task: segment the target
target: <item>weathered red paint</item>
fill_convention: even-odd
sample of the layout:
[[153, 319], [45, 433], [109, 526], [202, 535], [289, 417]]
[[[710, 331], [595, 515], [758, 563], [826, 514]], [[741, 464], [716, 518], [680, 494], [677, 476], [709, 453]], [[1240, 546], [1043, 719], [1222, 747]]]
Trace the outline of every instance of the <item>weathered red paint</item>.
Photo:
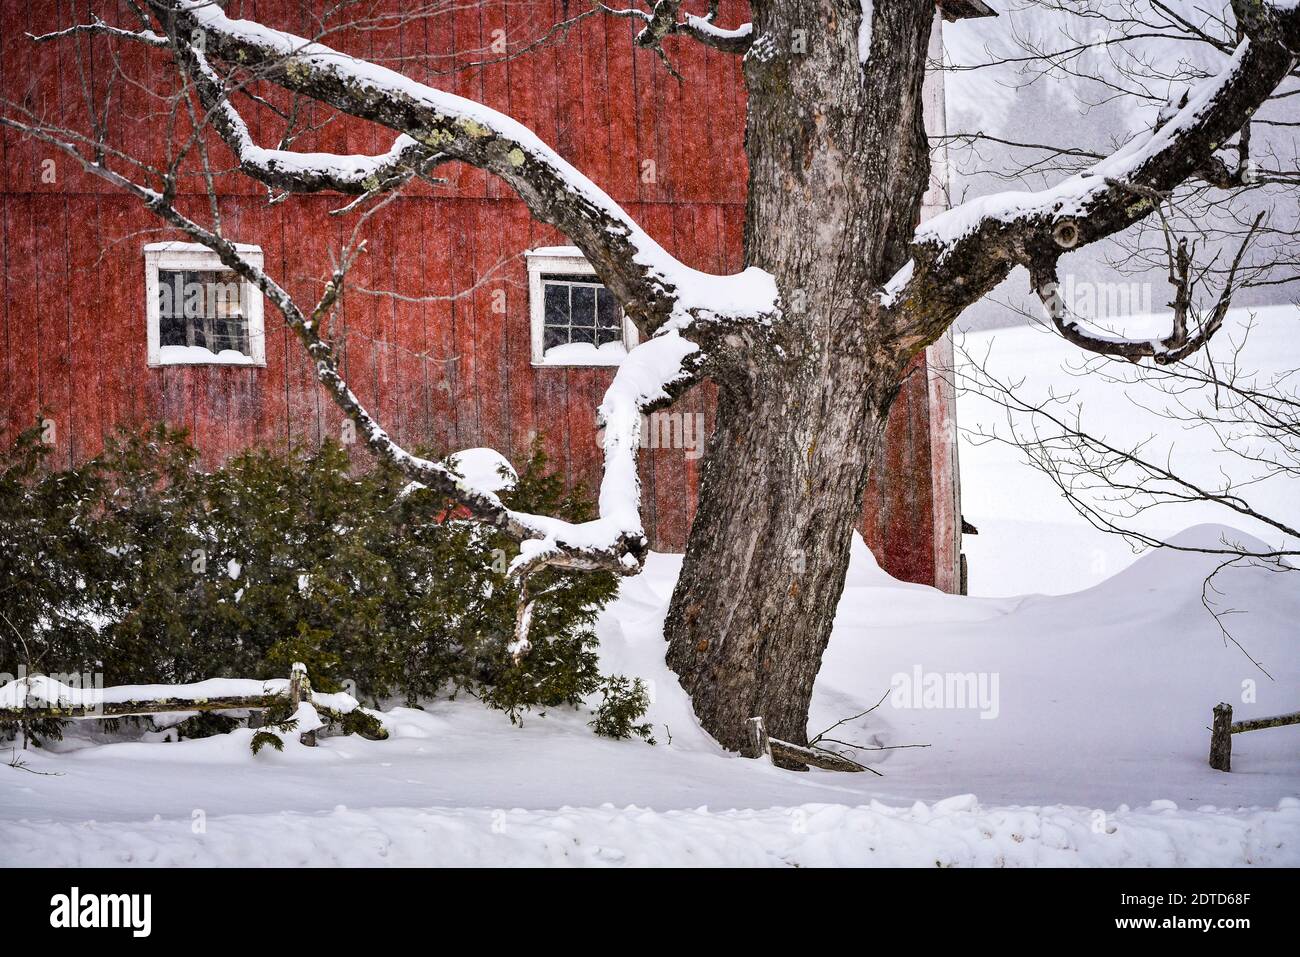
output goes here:
[[[108, 431], [163, 419], [187, 428], [209, 464], [250, 445], [310, 446], [341, 432], [341, 417], [318, 388], [305, 355], [268, 309], [265, 368], [219, 366], [147, 368], [142, 245], [171, 237], [145, 209], [43, 145], [4, 131], [0, 210], [0, 324], [0, 428], [6, 441], [45, 414], [55, 422], [56, 461], [71, 464], [97, 454]], [[493, 272], [488, 284], [454, 300], [414, 302], [351, 293], [336, 323], [349, 383], [400, 441], [439, 452], [488, 444], [520, 463], [537, 436], [569, 481], [593, 487], [600, 477], [593, 413], [613, 373], [601, 369], [532, 367], [524, 249], [564, 242], [559, 233], [538, 224], [501, 184], [474, 169], [452, 168], [445, 187], [416, 186], [369, 221], [369, 249], [350, 282], [411, 297], [448, 296]], [[691, 266], [712, 272], [741, 269], [744, 212], [743, 89], [738, 58], [683, 41], [672, 48], [682, 84], [669, 75], [651, 52], [634, 47], [630, 21], [589, 17], [562, 40], [502, 63], [429, 78], [413, 65], [399, 68], [510, 113], [547, 139], [631, 212], [657, 240]], [[867, 494], [862, 529], [886, 569], [899, 577], [953, 587], [936, 564], [936, 499], [952, 492], [951, 456], [933, 456], [932, 398], [924, 359], [918, 359], [891, 415], [885, 451]], [[269, 206], [262, 186], [232, 172], [217, 176], [226, 235], [262, 246], [268, 270], [304, 301], [312, 301], [354, 217], [331, 217], [339, 197], [303, 195]], [[96, 42], [89, 70], [78, 70], [74, 43], [32, 44], [24, 35], [60, 28], [86, 16], [80, 5], [0, 0], [0, 86], [4, 95], [56, 123], [85, 126], [82, 73], [90, 77], [100, 106], [112, 64], [104, 41]], [[334, 33], [329, 42], [365, 57], [436, 55], [435, 68], [484, 58], [498, 28], [516, 45], [576, 10], [557, 1], [486, 2], [384, 31]], [[145, 91], [173, 84], [165, 59], [130, 43], [113, 46], [133, 84], [118, 83], [108, 119], [113, 141], [150, 162], [166, 156], [168, 128]], [[643, 451], [644, 520], [657, 549], [681, 550], [694, 508], [699, 465], [676, 449]], [[392, 133], [342, 117], [296, 142], [294, 149], [372, 153], [387, 149]], [[306, 3], [232, 0], [230, 11], [298, 31], [310, 30]], [[244, 103], [254, 135], [269, 143], [277, 133], [270, 111]], [[694, 389], [677, 408], [713, 419], [713, 398], [708, 386]], [[183, 203], [198, 216], [206, 212], [201, 180], [193, 179]], [[744, 4], [724, 0], [721, 22], [741, 22]], [[230, 155], [214, 141], [214, 164], [232, 167]], [[505, 290], [505, 314], [492, 311], [492, 293]], [[44, 160], [54, 160], [57, 181], [43, 182]], [[284, 105], [278, 90], [258, 91]]]

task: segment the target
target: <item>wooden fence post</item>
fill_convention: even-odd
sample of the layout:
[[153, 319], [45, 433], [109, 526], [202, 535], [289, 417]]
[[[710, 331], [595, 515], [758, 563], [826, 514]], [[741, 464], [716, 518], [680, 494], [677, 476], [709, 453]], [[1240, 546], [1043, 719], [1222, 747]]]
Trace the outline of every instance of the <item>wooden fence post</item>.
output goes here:
[[303, 692], [302, 683], [306, 676], [306, 668], [303, 663], [295, 662], [291, 666], [289, 677], [288, 700], [291, 711], [295, 710], [303, 699]]
[[749, 719], [750, 743], [749, 753], [745, 756], [752, 758], [759, 759], [766, 757], [769, 762], [771, 761], [771, 748], [768, 735], [765, 730], [764, 721], [760, 715]]
[[1232, 708], [1230, 704], [1221, 702], [1213, 708], [1213, 720], [1209, 762], [1212, 768], [1226, 772], [1230, 771], [1232, 743]]
[[[310, 702], [312, 694], [310, 681], [305, 664], [296, 662], [292, 665], [289, 680], [289, 704], [291, 712], [296, 712], [299, 705], [305, 701]], [[303, 745], [310, 747], [316, 746], [316, 733], [313, 729], [300, 735], [300, 740]]]

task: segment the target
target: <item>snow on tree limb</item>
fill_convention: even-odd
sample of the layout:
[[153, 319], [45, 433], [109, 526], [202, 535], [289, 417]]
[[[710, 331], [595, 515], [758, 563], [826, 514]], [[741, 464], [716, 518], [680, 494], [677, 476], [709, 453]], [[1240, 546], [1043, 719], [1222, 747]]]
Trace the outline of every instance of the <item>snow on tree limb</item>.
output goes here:
[[[318, 378], [376, 455], [398, 468], [407, 478], [460, 504], [473, 519], [496, 527], [521, 542], [521, 554], [512, 571], [525, 594], [527, 574], [543, 565], [637, 573], [649, 546], [641, 523], [637, 464], [642, 414], [668, 402], [696, 381], [706, 355], [700, 343], [737, 323], [767, 323], [777, 315], [777, 289], [771, 275], [754, 267], [734, 276], [709, 275], [687, 267], [666, 252], [608, 196], [524, 126], [504, 114], [317, 43], [249, 21], [227, 18], [218, 6], [199, 0], [150, 0], [164, 33], [126, 31], [98, 20], [38, 39], [46, 40], [88, 31], [169, 48], [198, 96], [210, 125], [234, 153], [244, 173], [285, 192], [331, 191], [365, 197], [391, 191], [443, 161], [463, 161], [504, 178], [538, 218], [562, 230], [577, 244], [647, 338], [626, 357], [600, 408], [605, 461], [597, 519], [581, 524], [508, 510], [491, 488], [467, 481], [445, 465], [409, 454], [377, 423], [340, 375], [336, 355], [320, 328], [333, 309], [358, 248], [346, 251], [319, 303], [308, 313], [259, 267], [245, 261], [226, 238], [177, 211], [172, 201], [173, 185], [165, 177], [161, 193], [86, 158], [67, 132], [5, 118], [3, 122], [71, 154], [88, 170], [135, 196], [171, 225], [214, 251], [226, 266], [257, 286], [280, 312], [314, 360]], [[213, 59], [399, 133], [390, 151], [378, 156], [307, 153], [258, 147], [233, 103], [225, 80], [212, 65]]]
[[718, 10], [717, 0], [712, 0], [706, 16], [689, 15], [678, 20], [682, 0], [656, 0], [649, 13], [635, 9], [614, 9], [601, 5], [607, 14], [619, 17], [638, 19], [645, 24], [634, 40], [639, 46], [656, 50], [663, 57], [661, 45], [663, 39], [670, 35], [685, 35], [714, 48], [731, 53], [745, 53], [753, 42], [753, 23], [745, 23], [733, 29], [725, 29], [716, 25]]
[[741, 53], [747, 51], [753, 42], [753, 25], [747, 22], [731, 29], [719, 27], [713, 21], [714, 14], [710, 12], [705, 18], [689, 14], [678, 27], [677, 32], [686, 34], [701, 42], [727, 52]]
[[[1233, 9], [1245, 36], [1218, 74], [1201, 82], [1173, 116], [1087, 169], [1046, 190], [1010, 191], [975, 198], [930, 219], [917, 228], [912, 245], [912, 262], [881, 293], [881, 303], [897, 324], [906, 348], [919, 348], [936, 339], [964, 308], [991, 290], [1016, 264], [1028, 267], [1038, 289], [1055, 275], [1056, 263], [1065, 253], [1115, 234], [1149, 215], [1171, 191], [1209, 165], [1217, 152], [1239, 130], [1295, 66], [1300, 52], [1300, 6], [1290, 0], [1234, 0]], [[1150, 343], [1091, 337], [1071, 326], [1069, 338], [1084, 348], [1127, 351], [1153, 357], [1172, 353]]]
[[471, 482], [443, 464], [406, 452], [372, 416], [339, 373], [336, 352], [320, 331], [342, 292], [346, 273], [359, 250], [346, 252], [316, 306], [308, 314], [270, 275], [241, 255], [235, 244], [177, 211], [169, 197], [86, 158], [74, 145], [43, 129], [0, 116], [0, 124], [37, 138], [76, 159], [84, 169], [137, 198], [164, 221], [215, 252], [225, 266], [256, 286], [274, 304], [314, 361], [318, 379], [350, 419], [371, 451], [413, 481], [461, 505], [473, 520], [495, 527], [521, 543], [521, 554], [511, 571], [531, 570], [544, 565], [584, 570], [607, 569], [626, 576], [640, 572], [648, 547], [639, 513], [640, 489], [637, 470], [641, 414], [667, 403], [697, 380], [700, 347], [670, 328], [632, 349], [607, 392], [599, 413], [603, 424], [606, 467], [599, 500], [599, 518], [581, 524], [508, 509], [488, 484]]
[[[739, 322], [768, 319], [776, 312], [776, 286], [769, 274], [752, 267], [735, 276], [715, 276], [691, 269], [670, 255], [603, 191], [521, 123], [483, 104], [424, 85], [399, 73], [253, 21], [230, 19], [216, 6], [203, 0], [154, 0], [150, 5], [171, 23], [178, 46], [199, 36], [204, 54], [255, 72], [260, 78], [321, 101], [351, 115], [377, 122], [407, 136], [427, 149], [496, 174], [516, 191], [536, 217], [562, 231], [577, 245], [646, 337], [667, 325], [683, 331], [699, 319]], [[337, 158], [332, 175], [348, 180], [356, 158]], [[328, 158], [317, 153], [309, 163], [312, 174], [325, 176]]]
[[221, 79], [201, 51], [184, 44], [173, 44], [167, 36], [148, 30], [129, 30], [113, 26], [93, 14], [89, 22], [44, 34], [28, 36], [35, 42], [42, 43], [82, 34], [89, 34], [136, 41], [160, 49], [170, 49], [184, 60], [190, 78], [207, 112], [207, 121], [236, 156], [242, 172], [271, 186], [290, 192], [332, 191], [345, 194], [372, 195], [391, 190], [447, 159], [404, 134], [399, 135], [388, 152], [378, 156], [299, 152], [283, 149], [267, 149], [256, 145], [244, 120], [231, 101]]
[[526, 516], [530, 524], [544, 534], [524, 543], [511, 571], [517, 571], [549, 554], [555, 559], [547, 563], [565, 565], [565, 546], [603, 554], [618, 562], [621, 574], [636, 574], [648, 548], [640, 514], [640, 483], [637, 468], [642, 432], [642, 415], [669, 404], [698, 380], [702, 362], [700, 347], [674, 330], [666, 330], [634, 347], [621, 362], [598, 410], [599, 435], [604, 455], [604, 468], [598, 496], [598, 518], [578, 525], [542, 516]]
[[238, 159], [241, 171], [271, 186], [293, 192], [331, 191], [348, 194], [374, 193], [401, 185], [418, 171], [426, 171], [434, 164], [447, 159], [446, 155], [432, 151], [406, 134], [400, 134], [386, 153], [377, 156], [312, 153], [263, 148], [255, 144], [245, 122], [226, 93], [220, 79], [200, 51], [194, 50], [192, 79], [212, 125]]
[[136, 41], [158, 48], [165, 48], [170, 44], [165, 36], [149, 30], [133, 31], [109, 25], [96, 15], [92, 14], [90, 22], [73, 26], [60, 30], [38, 35], [28, 33], [27, 36], [35, 42], [47, 42], [81, 34], [100, 35]]

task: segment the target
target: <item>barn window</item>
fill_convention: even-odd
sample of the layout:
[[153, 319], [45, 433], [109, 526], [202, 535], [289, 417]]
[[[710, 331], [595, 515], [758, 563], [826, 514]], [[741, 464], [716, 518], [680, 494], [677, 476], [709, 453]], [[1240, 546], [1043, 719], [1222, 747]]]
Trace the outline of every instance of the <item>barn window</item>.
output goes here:
[[600, 282], [592, 268], [577, 248], [565, 246], [532, 250], [527, 253], [530, 287], [530, 308], [532, 332], [532, 360], [535, 365], [617, 365], [636, 342], [636, 331], [613, 296]]
[[[151, 366], [209, 364], [265, 365], [262, 293], [225, 266], [211, 250], [197, 244], [170, 242], [145, 246], [148, 361]], [[264, 261], [260, 247], [241, 244], [236, 247], [247, 260], [260, 267]]]

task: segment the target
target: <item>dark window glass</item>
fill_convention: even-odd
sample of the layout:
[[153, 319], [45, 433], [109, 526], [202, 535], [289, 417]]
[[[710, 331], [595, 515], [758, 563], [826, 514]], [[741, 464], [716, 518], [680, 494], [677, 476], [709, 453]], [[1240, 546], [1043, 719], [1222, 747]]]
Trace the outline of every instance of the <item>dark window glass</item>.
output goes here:
[[567, 327], [569, 323], [569, 286], [565, 284], [553, 283], [547, 283], [544, 287], [545, 315], [545, 325]]
[[184, 272], [159, 271], [159, 292], [160, 342], [162, 346], [175, 345], [183, 346], [187, 344], [186, 333], [186, 324], [183, 313]]
[[242, 284], [231, 271], [159, 270], [159, 329], [161, 345], [200, 346], [215, 352], [231, 350], [250, 355], [247, 319], [244, 312]]
[[595, 308], [596, 288], [589, 286], [574, 286], [570, 288], [571, 298], [571, 322], [574, 327], [594, 328], [596, 324]]
[[603, 344], [622, 340], [621, 310], [616, 300], [608, 290], [601, 288], [598, 292], [597, 300], [598, 344]]
[[570, 276], [549, 276], [543, 276], [543, 350], [549, 350], [557, 346], [572, 343], [583, 343], [597, 345], [622, 341], [622, 313], [617, 301], [604, 287], [595, 282]]
[[569, 333], [567, 325], [563, 327], [547, 325], [544, 329], [544, 351], [569, 342]]

